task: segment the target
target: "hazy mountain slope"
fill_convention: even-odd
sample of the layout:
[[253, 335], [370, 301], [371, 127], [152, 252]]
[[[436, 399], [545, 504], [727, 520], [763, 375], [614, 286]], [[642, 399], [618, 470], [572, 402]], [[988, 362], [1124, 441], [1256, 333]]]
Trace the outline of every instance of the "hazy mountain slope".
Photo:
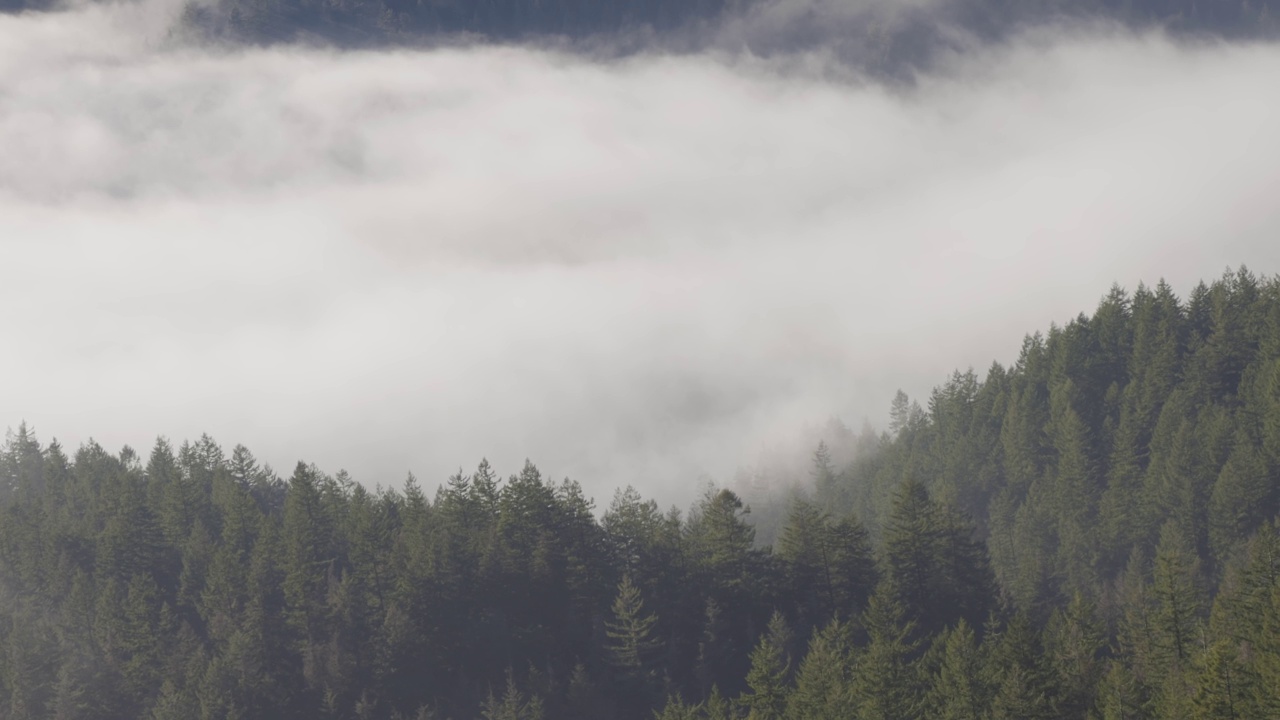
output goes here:
[[[1280, 30], [1276, 0], [1232, 0], [1208, 3], [1197, 0], [1084, 1], [1038, 0], [1011, 3], [1006, 0], [680, 0], [282, 0], [195, 0], [186, 4], [183, 25], [208, 39], [259, 44], [297, 41], [351, 47], [417, 46], [475, 42], [531, 42], [575, 48], [586, 53], [608, 56], [644, 51], [746, 50], [764, 56], [811, 51], [828, 52], [851, 67], [883, 76], [909, 77], [914, 70], [938, 67], [955, 53], [1037, 28], [1113, 24], [1139, 30], [1160, 29], [1188, 38], [1239, 40], [1274, 38]], [[59, 5], [48, 0], [2, 0], [0, 10], [52, 10]]]

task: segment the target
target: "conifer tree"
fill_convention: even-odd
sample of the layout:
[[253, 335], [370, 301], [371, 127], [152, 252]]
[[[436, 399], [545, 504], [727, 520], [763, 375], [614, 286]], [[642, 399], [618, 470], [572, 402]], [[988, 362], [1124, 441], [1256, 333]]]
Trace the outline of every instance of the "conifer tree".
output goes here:
[[835, 588], [836, 582], [832, 559], [836, 551], [831, 545], [832, 538], [826, 517], [812, 504], [801, 498], [792, 499], [788, 520], [780, 537], [778, 556], [786, 562], [791, 586], [790, 590], [802, 603], [802, 620], [809, 626], [824, 624], [833, 616], [837, 607]]
[[1194, 684], [1195, 688], [1191, 716], [1195, 720], [1239, 720], [1267, 717], [1259, 709], [1251, 705], [1256, 692], [1257, 679], [1252, 669], [1240, 659], [1235, 643], [1228, 640], [1220, 640], [1211, 645], [1197, 659], [1198, 670]]
[[[584, 664], [580, 662], [574, 666], [570, 676], [566, 693], [566, 715], [571, 720], [589, 720], [593, 718], [608, 714], [601, 701], [600, 695]], [[679, 698], [669, 698], [667, 703], [677, 702]]]
[[835, 600], [835, 612], [841, 616], [854, 617], [865, 609], [869, 598], [879, 584], [880, 574], [869, 533], [863, 524], [854, 516], [848, 516], [835, 522], [829, 529], [830, 545], [833, 550], [831, 554], [833, 593]]
[[150, 711], [149, 720], [187, 720], [200, 717], [200, 708], [198, 700], [194, 693], [180, 688], [171, 680], [165, 680], [161, 687], [159, 695]]
[[695, 704], [687, 704], [678, 696], [670, 696], [661, 711], [655, 713], [655, 720], [700, 720], [703, 716], [700, 711], [702, 706]]
[[910, 639], [914, 633], [914, 623], [905, 620], [903, 610], [893, 597], [883, 592], [877, 592], [871, 599], [862, 619], [870, 640], [859, 659], [853, 689], [858, 717], [867, 720], [891, 720], [917, 716], [921, 709], [921, 689], [913, 662], [918, 643]]
[[733, 710], [731, 702], [722, 695], [718, 687], [713, 685], [711, 692], [704, 704], [704, 713], [706, 720], [733, 720]]
[[1098, 617], [1094, 603], [1078, 592], [1064, 609], [1055, 610], [1045, 630], [1045, 654], [1057, 677], [1056, 685], [1062, 690], [1058, 702], [1059, 712], [1068, 717], [1084, 718], [1090, 708], [1104, 669], [1103, 656], [1107, 641], [1105, 627]]
[[721, 590], [733, 593], [745, 591], [746, 573], [752, 562], [755, 531], [744, 518], [750, 511], [736, 494], [729, 490], [710, 491], [700, 504], [699, 512], [692, 528], [692, 534], [701, 562], [710, 574], [712, 582]]
[[928, 636], [963, 618], [972, 624], [985, 621], [994, 592], [994, 582], [984, 547], [972, 539], [972, 530], [953, 513], [937, 506], [921, 483], [909, 480], [899, 489], [885, 535], [883, 552], [886, 566], [886, 591], [891, 594], [893, 603], [901, 607], [907, 619], [916, 624], [923, 635]]
[[0, 657], [0, 680], [9, 694], [6, 717], [27, 720], [48, 717], [54, 699], [58, 659], [56, 639], [52, 628], [30, 609], [24, 609], [14, 614], [12, 626], [0, 631], [6, 657]]
[[955, 627], [944, 631], [935, 640], [942, 648], [943, 654], [941, 664], [930, 689], [929, 702], [932, 711], [928, 714], [941, 720], [981, 720], [986, 717], [991, 700], [992, 691], [983, 672], [983, 662], [973, 631], [963, 619]]
[[1122, 660], [1114, 659], [1107, 664], [1107, 668], [1100, 683], [1095, 705], [1098, 717], [1102, 720], [1149, 720], [1153, 717], [1150, 708], [1150, 702], [1144, 687], [1129, 669]]
[[747, 711], [747, 720], [781, 720], [785, 711], [790, 690], [791, 663], [789, 649], [792, 640], [791, 631], [784, 617], [775, 611], [770, 621], [766, 632], [751, 654], [751, 666], [746, 679], [750, 690], [741, 698], [740, 703]]
[[284, 511], [283, 527], [284, 573], [283, 590], [288, 609], [288, 620], [290, 627], [297, 635], [301, 650], [305, 653], [311, 645], [320, 642], [324, 632], [323, 623], [326, 588], [334, 560], [329, 543], [329, 523], [323, 508], [319, 479], [313, 469], [299, 462], [291, 479]]
[[1002, 675], [992, 702], [991, 716], [992, 720], [1039, 720], [1053, 717], [1050, 700], [1043, 694], [1043, 690], [1029, 676], [1029, 672], [1019, 665], [1008, 667]]
[[909, 412], [910, 404], [909, 397], [899, 388], [895, 394], [891, 405], [889, 425], [889, 433], [896, 435], [906, 428], [909, 420]]
[[1251, 649], [1253, 654], [1251, 671], [1256, 679], [1252, 686], [1250, 705], [1253, 709], [1267, 717], [1280, 717], [1280, 587], [1272, 587], [1268, 594], [1268, 601], [1262, 608], [1260, 622], [1253, 636]]
[[654, 654], [662, 648], [661, 639], [654, 634], [657, 618], [653, 613], [644, 613], [644, 604], [639, 591], [628, 576], [624, 576], [612, 606], [613, 621], [606, 621], [607, 650], [614, 665], [626, 675], [642, 679], [648, 675]]
[[1239, 568], [1229, 575], [1215, 601], [1214, 612], [1218, 633], [1241, 642], [1250, 642], [1255, 639], [1258, 629], [1263, 626], [1272, 601], [1271, 595], [1280, 585], [1280, 524], [1273, 522], [1262, 527], [1247, 543], [1247, 552], [1243, 555]]
[[1172, 518], [1163, 528], [1152, 571], [1150, 623], [1151, 648], [1146, 664], [1149, 679], [1154, 690], [1153, 700], [1156, 716], [1163, 718], [1180, 718], [1189, 716], [1191, 695], [1191, 664], [1201, 632], [1202, 597], [1197, 559], [1181, 523]]
[[909, 480], [899, 490], [885, 535], [884, 552], [888, 572], [886, 579], [895, 601], [903, 606], [911, 618], [924, 618], [931, 626], [939, 621], [934, 612], [939, 599], [936, 593], [938, 582], [942, 575], [940, 549], [942, 541], [940, 512], [931, 500], [923, 484]]
[[26, 503], [39, 502], [46, 489], [45, 455], [33, 429], [23, 420], [16, 432], [8, 430], [0, 464], [0, 505], [8, 499], [14, 499]]
[[1026, 613], [1019, 613], [1012, 618], [1001, 632], [989, 640], [992, 644], [988, 665], [991, 680], [996, 688], [992, 703], [992, 717], [1004, 720], [1035, 720], [1057, 717], [1060, 691], [1039, 636]]
[[1154, 606], [1153, 615], [1155, 650], [1168, 668], [1180, 667], [1189, 661], [1194, 651], [1200, 623], [1203, 602], [1197, 560], [1181, 528], [1173, 520], [1162, 528], [1160, 544], [1156, 552], [1151, 589]]
[[483, 704], [481, 716], [486, 720], [543, 720], [544, 716], [542, 700], [536, 696], [528, 697], [521, 692], [514, 679], [513, 673], [508, 668], [505, 690], [501, 697], [496, 697], [491, 691]]
[[842, 720], [857, 716], [856, 699], [852, 691], [854, 672], [854, 653], [850, 626], [837, 619], [832, 621], [811, 638], [807, 654], [798, 666], [795, 689], [789, 698], [785, 714], [786, 720]]
[[1053, 423], [1057, 461], [1052, 485], [1057, 542], [1056, 562], [1065, 581], [1067, 595], [1092, 591], [1097, 582], [1095, 571], [1099, 562], [1095, 528], [1098, 500], [1098, 486], [1090, 439], [1083, 421], [1072, 406], [1079, 401], [1073, 384], [1068, 380], [1053, 391], [1051, 403], [1057, 407]]
[[1269, 475], [1269, 471], [1261, 453], [1246, 432], [1238, 431], [1232, 452], [1216, 479], [1209, 501], [1209, 538], [1216, 557], [1221, 560], [1228, 560], [1234, 549], [1276, 513], [1277, 483]]

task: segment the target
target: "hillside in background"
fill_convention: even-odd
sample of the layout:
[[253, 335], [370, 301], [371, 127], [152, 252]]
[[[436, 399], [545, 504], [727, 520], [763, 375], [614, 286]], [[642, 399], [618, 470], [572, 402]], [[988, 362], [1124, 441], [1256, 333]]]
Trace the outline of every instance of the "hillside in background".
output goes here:
[[211, 37], [261, 43], [301, 39], [361, 47], [389, 44], [414, 45], [464, 41], [543, 42], [596, 54], [615, 55], [646, 51], [698, 52], [703, 50], [746, 51], [762, 56], [826, 50], [845, 65], [878, 77], [907, 80], [917, 71], [935, 69], [959, 53], [1029, 30], [1053, 25], [1111, 23], [1137, 30], [1164, 29], [1177, 36], [1210, 39], [1260, 39], [1280, 36], [1280, 9], [1275, 0], [1231, 0], [1215, 3], [1184, 0], [1091, 1], [1078, 3], [1044, 0], [1009, 2], [1002, 0], [944, 0], [916, 3], [879, 0], [851, 3], [832, 0], [605, 0], [340, 0], [224, 0], [210, 9], [192, 4], [187, 24]]
[[[1213, 41], [1273, 39], [1280, 35], [1280, 8], [1275, 0], [1087, 0], [1081, 3], [1058, 0], [938, 0], [931, 2], [804, 0], [223, 0], [187, 3], [182, 25], [209, 40], [255, 44], [301, 42], [351, 48], [419, 47], [472, 42], [543, 43], [607, 56], [644, 51], [746, 50], [762, 56], [817, 50], [828, 51], [847, 65], [876, 76], [909, 79], [916, 71], [934, 69], [959, 53], [1030, 30], [1052, 26], [1113, 25], [1140, 31], [1161, 29], [1179, 37]], [[52, 0], [0, 0], [0, 11], [49, 10], [60, 6]]]
[[920, 481], [942, 502], [972, 517], [990, 548], [995, 571], [1020, 607], [1029, 609], [1069, 599], [1075, 593], [1095, 594], [1122, 575], [1133, 557], [1151, 557], [1168, 522], [1196, 550], [1206, 580], [1221, 578], [1248, 538], [1280, 509], [1280, 285], [1242, 270], [1197, 288], [1182, 302], [1164, 282], [1153, 288], [1140, 286], [1131, 297], [1116, 287], [1092, 314], [1026, 338], [1017, 362], [1010, 368], [993, 365], [982, 380], [972, 371], [958, 372], [931, 394], [924, 408], [900, 393], [891, 412], [890, 433], [880, 447], [838, 473], [824, 475], [817, 493], [833, 513], [854, 512], [877, 534], [890, 512], [893, 494], [904, 478]]
[[488, 718], [836, 719], [971, 718], [1275, 718], [1280, 711], [1280, 282], [1239, 270], [1178, 299], [1166, 285], [1109, 294], [1094, 313], [1027, 339], [1014, 367], [954, 374], [922, 407], [900, 394], [892, 409], [890, 431], [842, 464], [823, 443], [814, 455], [812, 497], [793, 497], [773, 546], [757, 544], [750, 510], [733, 491], [712, 489], [688, 512], [664, 511], [631, 489], [619, 491], [603, 515], [572, 481], [550, 482], [531, 464], [503, 481], [487, 463], [450, 479], [430, 498], [411, 477], [402, 490], [367, 490], [342, 472], [331, 476], [304, 462], [282, 479], [239, 446], [227, 454], [209, 437], [175, 448], [162, 438], [147, 455], [86, 444], [71, 453], [20, 425], [0, 455], [0, 714], [7, 718]]

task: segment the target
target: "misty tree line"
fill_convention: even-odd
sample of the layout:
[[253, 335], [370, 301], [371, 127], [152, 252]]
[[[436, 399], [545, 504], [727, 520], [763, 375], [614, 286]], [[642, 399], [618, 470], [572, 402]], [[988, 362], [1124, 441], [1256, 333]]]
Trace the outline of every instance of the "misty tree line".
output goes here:
[[[746, 46], [760, 55], [825, 47], [844, 61], [876, 75], [909, 79], [914, 71], [942, 62], [975, 42], [999, 41], [1023, 30], [1055, 24], [1109, 22], [1140, 30], [1161, 28], [1179, 36], [1254, 39], [1280, 37], [1280, 0], [1030, 0], [943, 0], [931, 3], [901, 3], [887, 0], [847, 3], [828, 0], [357, 0], [224, 0], [187, 3], [182, 26], [214, 40], [251, 43], [318, 42], [347, 47], [418, 46], [461, 41], [570, 41], [596, 51], [631, 52], [649, 49], [692, 51], [719, 45], [734, 50]], [[47, 10], [60, 6], [53, 0], [0, 0], [0, 11]]]
[[[1072, 20], [1110, 20], [1137, 28], [1163, 27], [1178, 33], [1205, 33], [1233, 37], [1274, 37], [1280, 27], [1275, 0], [1224, 0], [1208, 3], [1191, 0], [1036, 0], [1013, 2], [998, 0], [952, 0], [913, 7], [888, 0], [864, 1], [855, 13], [837, 3], [764, 0], [414, 0], [226, 0], [214, 7], [191, 4], [188, 18], [193, 25], [222, 36], [264, 42], [311, 37], [352, 44], [416, 40], [465, 35], [494, 40], [569, 38], [623, 39], [642, 47], [662, 39], [645, 35], [654, 32], [676, 41], [675, 47], [694, 49], [714, 36], [721, 22], [745, 21], [760, 51], [803, 49], [815, 42], [838, 48], [845, 55], [884, 66], [923, 62], [935, 48], [960, 49], [953, 37], [957, 29], [983, 40], [996, 40], [1027, 27]], [[800, 11], [763, 17], [770, 5]], [[834, 23], [835, 35], [820, 28]]]
[[[4, 509], [0, 521], [0, 706], [10, 718], [643, 717], [669, 693], [701, 698], [715, 688], [739, 689], [751, 646], [788, 593], [784, 556], [757, 548], [741, 502], [729, 490], [708, 494], [687, 517], [643, 500], [633, 489], [619, 493], [600, 521], [575, 482], [548, 483], [531, 463], [504, 482], [483, 461], [472, 475], [457, 474], [429, 500], [411, 477], [402, 491], [368, 491], [343, 474], [328, 476], [302, 463], [283, 481], [239, 446], [228, 456], [208, 437], [176, 449], [160, 439], [145, 460], [128, 448], [114, 455], [91, 442], [69, 457], [55, 441], [43, 447], [25, 426], [10, 436], [4, 455]], [[842, 543], [829, 551], [834, 571], [821, 611], [807, 607], [795, 617], [821, 617], [834, 606], [855, 608], [874, 585], [877, 569], [865, 533], [851, 520], [835, 529]]]
[[1280, 718], [1280, 283], [1240, 270], [1178, 299], [1166, 285], [1109, 294], [1093, 314], [1027, 339], [1013, 367], [956, 374], [921, 407], [900, 394], [891, 411], [891, 429], [847, 465], [832, 462], [840, 449], [820, 445], [813, 459], [814, 490], [786, 499], [785, 520], [771, 547], [758, 545], [747, 506], [730, 490], [709, 491], [689, 512], [666, 511], [627, 488], [599, 515], [576, 483], [547, 481], [531, 463], [503, 481], [486, 462], [450, 479], [429, 498], [411, 477], [402, 490], [373, 490], [303, 463], [282, 479], [239, 446], [227, 454], [208, 436], [176, 448], [160, 439], [145, 458], [127, 447], [114, 455], [91, 441], [71, 454], [21, 425], [0, 452], [0, 714], [8, 718], [534, 718], [787, 719]]

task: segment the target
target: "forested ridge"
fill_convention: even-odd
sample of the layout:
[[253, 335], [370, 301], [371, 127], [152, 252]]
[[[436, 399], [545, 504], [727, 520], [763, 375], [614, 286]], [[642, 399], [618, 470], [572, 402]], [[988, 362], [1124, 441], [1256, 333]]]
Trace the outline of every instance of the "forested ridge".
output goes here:
[[[547, 44], [597, 55], [624, 55], [637, 52], [747, 51], [760, 56], [819, 50], [871, 76], [908, 81], [918, 72], [937, 69], [972, 48], [997, 43], [1036, 28], [1109, 25], [1139, 31], [1161, 30], [1176, 37], [1216, 40], [1251, 40], [1280, 38], [1280, 8], [1275, 0], [1018, 0], [939, 0], [932, 2], [809, 0], [189, 0], [184, 6], [180, 30], [219, 43], [243, 44], [302, 43], [350, 48], [425, 47], [483, 42]], [[47, 11], [65, 6], [55, 0], [0, 0], [0, 11]]]
[[813, 456], [812, 483], [791, 493], [773, 546], [757, 544], [750, 510], [731, 489], [710, 489], [688, 512], [664, 511], [632, 489], [620, 490], [602, 513], [573, 481], [552, 482], [530, 464], [503, 480], [486, 461], [427, 494], [412, 477], [399, 489], [368, 490], [341, 471], [331, 476], [304, 462], [282, 478], [240, 445], [227, 452], [209, 437], [175, 446], [161, 438], [146, 455], [88, 443], [72, 451], [21, 424], [0, 453], [0, 716], [8, 718], [487, 718], [837, 719], [1276, 718], [1280, 711], [1280, 282], [1239, 270], [1178, 298], [1166, 284], [1109, 293], [1093, 313], [1027, 338], [1013, 366], [956, 373], [921, 405], [899, 393], [887, 433], [859, 438], [853, 462], [836, 464], [842, 449], [819, 445]]
[[260, 42], [311, 37], [346, 44], [404, 42], [461, 35], [500, 41], [560, 38], [628, 42], [639, 47], [697, 48], [714, 41], [727, 29], [735, 42], [748, 44], [755, 52], [793, 51], [820, 46], [834, 47], [840, 55], [881, 70], [924, 62], [937, 50], [960, 50], [965, 43], [957, 34], [984, 41], [997, 40], [1026, 28], [1061, 22], [1109, 21], [1139, 29], [1164, 28], [1176, 34], [1244, 38], [1274, 37], [1280, 28], [1275, 0], [1145, 0], [1065, 2], [1058, 0], [943, 0], [931, 3], [906, 3], [884, 0], [847, 3], [810, 0], [329, 0], [225, 0], [215, 5], [191, 4], [189, 18], [194, 25], [218, 35]]

